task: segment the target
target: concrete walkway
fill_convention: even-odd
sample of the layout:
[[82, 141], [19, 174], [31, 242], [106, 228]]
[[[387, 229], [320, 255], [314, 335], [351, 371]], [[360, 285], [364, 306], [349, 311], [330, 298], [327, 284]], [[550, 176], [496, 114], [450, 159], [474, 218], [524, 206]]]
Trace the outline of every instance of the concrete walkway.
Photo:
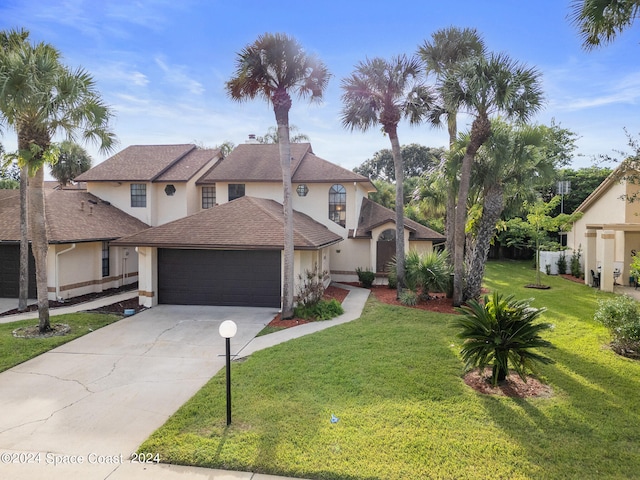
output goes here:
[[[229, 307], [158, 306], [84, 336], [0, 374], [0, 455], [2, 478], [21, 479], [108, 479], [112, 480], [159, 479], [274, 480], [278, 477], [250, 473], [132, 462], [129, 457], [141, 443], [224, 366], [224, 342], [218, 334], [218, 326], [224, 319], [233, 319], [238, 325], [238, 333], [232, 341], [232, 354], [242, 357], [264, 348], [358, 318], [369, 294], [368, 290], [345, 286], [351, 291], [343, 303], [346, 313], [330, 321], [307, 324], [258, 338], [253, 338], [276, 313], [274, 309]], [[84, 304], [84, 309], [97, 308], [91, 304]]]

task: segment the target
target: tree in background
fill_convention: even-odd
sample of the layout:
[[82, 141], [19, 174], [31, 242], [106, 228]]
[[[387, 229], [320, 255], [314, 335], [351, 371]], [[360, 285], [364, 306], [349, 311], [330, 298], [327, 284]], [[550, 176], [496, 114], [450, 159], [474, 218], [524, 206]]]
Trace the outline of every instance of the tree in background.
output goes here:
[[[401, 145], [401, 151], [403, 162], [403, 167], [404, 178], [419, 176], [430, 171], [440, 163], [445, 151], [443, 148], [433, 148], [417, 144]], [[353, 169], [354, 172], [368, 177], [373, 180], [383, 180], [387, 182], [395, 182], [395, 169], [392, 151], [389, 149], [383, 149], [374, 153], [373, 157], [367, 160]]]
[[[0, 50], [0, 118], [17, 132], [18, 142], [18, 163], [29, 174], [28, 192], [29, 227], [35, 260], [40, 332], [50, 331], [47, 272], [48, 239], [44, 206], [44, 164], [55, 159], [55, 152], [52, 148], [52, 138], [59, 133], [74, 141], [77, 137], [98, 142], [101, 150], [108, 151], [114, 144], [114, 135], [107, 125], [112, 115], [110, 110], [102, 101], [96, 89], [94, 80], [87, 72], [80, 68], [73, 70], [62, 64], [60, 52], [48, 43], [30, 43], [27, 31], [0, 32], [0, 44], [9, 46]], [[26, 239], [26, 225], [21, 225], [21, 232]]]
[[476, 57], [460, 65], [451, 73], [447, 75], [442, 87], [442, 91], [445, 105], [457, 105], [473, 118], [469, 140], [463, 157], [459, 175], [459, 186], [457, 196], [454, 251], [454, 287], [453, 302], [455, 306], [460, 306], [464, 300], [464, 251], [467, 214], [466, 210], [473, 162], [479, 149], [491, 136], [491, 115], [503, 114], [509, 120], [526, 121], [541, 107], [542, 96], [539, 72], [532, 68], [527, 68], [515, 62], [503, 54], [492, 54], [487, 57]]
[[86, 150], [79, 145], [73, 142], [65, 140], [59, 144], [58, 151], [57, 160], [49, 166], [51, 174], [59, 183], [63, 187], [74, 180], [77, 176], [91, 168], [92, 163], [92, 159]]
[[317, 56], [306, 53], [303, 48], [294, 38], [284, 34], [263, 34], [252, 44], [245, 47], [237, 56], [234, 76], [226, 84], [226, 89], [232, 99], [240, 101], [261, 97], [273, 106], [277, 125], [277, 133], [283, 180], [284, 239], [284, 265], [282, 319], [293, 317], [294, 273], [294, 251], [292, 193], [291, 180], [291, 153], [289, 127], [289, 114], [292, 104], [290, 93], [295, 93], [301, 98], [308, 97], [312, 100], [321, 100], [328, 83], [330, 75], [326, 66]]
[[570, 20], [578, 29], [583, 41], [583, 48], [587, 50], [609, 43], [619, 34], [633, 24], [640, 11], [640, 1], [636, 0], [574, 0], [571, 5]]
[[[256, 137], [256, 142], [263, 144], [275, 144], [279, 143], [278, 131], [276, 127], [271, 126], [265, 135]], [[310, 140], [309, 136], [305, 134], [299, 132], [298, 127], [294, 125], [290, 125], [289, 128], [290, 137], [289, 140], [292, 143], [300, 143], [309, 142]]]
[[396, 195], [396, 264], [398, 297], [404, 286], [404, 220], [403, 195], [404, 164], [397, 131], [398, 124], [404, 118], [414, 125], [423, 121], [429, 113], [434, 102], [434, 98], [430, 88], [424, 83], [420, 64], [417, 59], [401, 55], [389, 61], [379, 58], [359, 62], [354, 73], [342, 81], [343, 97], [342, 124], [347, 128], [365, 131], [380, 124], [384, 133], [389, 136], [395, 169]]

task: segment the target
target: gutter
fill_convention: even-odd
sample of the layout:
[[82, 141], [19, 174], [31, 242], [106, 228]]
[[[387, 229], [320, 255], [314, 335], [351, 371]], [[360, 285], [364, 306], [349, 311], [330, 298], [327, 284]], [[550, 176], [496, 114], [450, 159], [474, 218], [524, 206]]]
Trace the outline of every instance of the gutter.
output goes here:
[[75, 249], [76, 247], [76, 243], [73, 243], [70, 247], [66, 249], [56, 253], [55, 265], [56, 273], [55, 279], [56, 289], [56, 300], [60, 300], [60, 296], [59, 273], [59, 256], [70, 251]]

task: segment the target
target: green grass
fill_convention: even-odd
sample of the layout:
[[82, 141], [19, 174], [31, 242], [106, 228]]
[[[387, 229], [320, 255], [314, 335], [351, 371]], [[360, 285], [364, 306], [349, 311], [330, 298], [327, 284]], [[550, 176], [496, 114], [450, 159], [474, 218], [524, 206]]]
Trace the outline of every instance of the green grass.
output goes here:
[[39, 324], [37, 319], [0, 324], [0, 372], [12, 367], [81, 336], [114, 322], [123, 317], [118, 315], [82, 312], [55, 316], [51, 317], [51, 323], [59, 323], [68, 324], [71, 328], [70, 333], [64, 336], [57, 336], [46, 338], [15, 338], [12, 333], [16, 328], [33, 326]]
[[[545, 352], [557, 363], [540, 367], [542, 378], [552, 386], [555, 395], [545, 399], [515, 399], [479, 395], [464, 384], [459, 342], [450, 323], [452, 316], [386, 305], [370, 298], [361, 319], [270, 348], [233, 365], [233, 424], [226, 429], [224, 371], [217, 375], [140, 447], [143, 452], [159, 452], [164, 462], [322, 479], [382, 479], [467, 478], [544, 479], [635, 478], [640, 470], [640, 363], [617, 356], [606, 347], [609, 338], [606, 329], [592, 321], [597, 299], [607, 295], [557, 277], [544, 278], [551, 290], [530, 290], [522, 287], [532, 282], [535, 274], [528, 262], [500, 262], [488, 264], [486, 286], [524, 298], [537, 297], [532, 305], [548, 307], [543, 319], [556, 325], [546, 336], [557, 348]], [[329, 422], [332, 413], [340, 419], [336, 424]]]

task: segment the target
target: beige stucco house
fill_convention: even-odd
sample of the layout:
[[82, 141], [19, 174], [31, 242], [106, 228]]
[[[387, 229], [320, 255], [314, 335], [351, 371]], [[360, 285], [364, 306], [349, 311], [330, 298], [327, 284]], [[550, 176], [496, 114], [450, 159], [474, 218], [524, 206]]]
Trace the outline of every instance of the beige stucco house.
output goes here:
[[[216, 149], [201, 149], [192, 144], [143, 146], [130, 146], [77, 178], [86, 185], [84, 212], [91, 206], [94, 217], [98, 207], [107, 207], [136, 222], [132, 227], [109, 238], [107, 249], [117, 271], [126, 255], [126, 279], [139, 282], [140, 303], [149, 307], [161, 303], [270, 306], [279, 307], [281, 303], [283, 231], [283, 196], [278, 145], [247, 143], [238, 146], [224, 159]], [[296, 277], [316, 268], [326, 273], [325, 281], [355, 281], [357, 267], [381, 272], [395, 251], [395, 213], [371, 201], [367, 197], [375, 188], [369, 179], [316, 156], [309, 143], [291, 144], [291, 165], [293, 189], [295, 269]], [[411, 220], [405, 220], [404, 249], [431, 250], [434, 244], [444, 242], [443, 236]], [[64, 271], [82, 270], [82, 265], [72, 264], [73, 250], [67, 251], [68, 242], [61, 246], [54, 246], [50, 257], [65, 262]], [[56, 291], [77, 292], [68, 286], [89, 282], [78, 278], [57, 278]], [[110, 220], [103, 227], [114, 226]]]
[[595, 284], [599, 283], [602, 290], [613, 291], [614, 283], [628, 286], [630, 279], [630, 265], [634, 254], [640, 250], [640, 202], [627, 200], [640, 193], [640, 186], [628, 180], [620, 166], [596, 188], [576, 210], [583, 213], [582, 218], [576, 222], [567, 236], [567, 245], [575, 250], [581, 247], [584, 257], [585, 284], [594, 284], [593, 276], [597, 277]]

